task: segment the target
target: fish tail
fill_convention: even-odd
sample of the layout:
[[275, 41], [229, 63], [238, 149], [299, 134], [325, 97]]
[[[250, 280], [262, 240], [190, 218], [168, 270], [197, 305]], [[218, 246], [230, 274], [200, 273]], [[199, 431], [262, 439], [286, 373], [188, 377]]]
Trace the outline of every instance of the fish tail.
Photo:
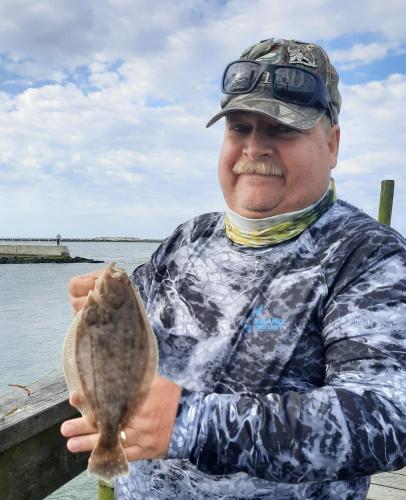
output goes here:
[[124, 476], [129, 474], [129, 465], [124, 451], [118, 436], [114, 441], [101, 433], [95, 447], [92, 452], [89, 459], [88, 468], [89, 473], [96, 476], [101, 479], [106, 481], [110, 481], [120, 476]]

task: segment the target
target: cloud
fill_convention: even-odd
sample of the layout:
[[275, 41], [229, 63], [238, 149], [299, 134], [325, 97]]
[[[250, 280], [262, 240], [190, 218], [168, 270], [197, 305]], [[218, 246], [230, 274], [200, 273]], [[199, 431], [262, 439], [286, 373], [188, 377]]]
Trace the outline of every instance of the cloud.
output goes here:
[[404, 148], [406, 111], [404, 104], [406, 99], [406, 74], [391, 74], [384, 80], [367, 82], [366, 84], [342, 85], [341, 90], [343, 101], [341, 120], [346, 130], [345, 147], [351, 152], [361, 149], [370, 152], [386, 148], [392, 151]]
[[164, 50], [169, 36], [182, 28], [201, 24], [203, 19], [207, 19], [221, 8], [215, 1], [195, 0], [178, 0], [175, 4], [163, 4], [161, 0], [89, 0], [85, 2], [73, 2], [69, 0], [44, 0], [37, 2], [26, 0], [3, 0], [0, 5], [0, 47], [15, 62], [23, 61], [27, 59], [49, 66], [56, 66], [71, 69], [79, 65], [86, 64], [99, 55], [102, 59], [113, 60], [117, 58], [141, 55], [146, 56]]
[[[0, 78], [21, 83], [14, 87], [5, 85], [0, 93], [0, 172], [4, 195], [13, 211], [0, 213], [0, 227], [11, 235], [15, 230], [9, 220], [15, 220], [29, 231], [45, 223], [43, 214], [52, 214], [46, 225], [51, 234], [68, 227], [71, 235], [113, 234], [116, 227], [123, 235], [156, 236], [168, 234], [181, 221], [200, 212], [222, 209], [223, 203], [217, 180], [216, 167], [222, 132], [221, 122], [207, 131], [204, 124], [219, 108], [219, 80], [224, 65], [238, 56], [244, 48], [261, 39], [278, 35], [313, 41], [315, 32], [319, 39], [334, 47], [333, 55], [340, 64], [368, 64], [402, 49], [405, 35], [403, 26], [406, 10], [404, 2], [391, 2], [387, 5], [377, 1], [343, 2], [337, 11], [335, 1], [309, 0], [305, 9], [299, 0], [291, 0], [270, 6], [269, 1], [234, 0], [228, 1], [184, 0], [162, 7], [162, 1], [118, 0], [90, 0], [86, 2], [56, 1], [3, 0], [0, 4]], [[352, 86], [342, 82], [343, 107], [341, 121], [343, 139], [339, 166], [336, 173], [338, 184], [349, 200], [370, 207], [377, 196], [369, 187], [387, 174], [395, 177], [400, 193], [406, 190], [402, 176], [405, 136], [405, 75], [394, 74], [382, 79]], [[377, 33], [370, 42], [350, 44], [355, 32]], [[337, 38], [347, 40], [351, 48], [343, 49], [335, 45]]]
[[[214, 68], [237, 56], [242, 49], [258, 40], [272, 36], [314, 40], [315, 33], [320, 41], [365, 32], [379, 33], [389, 41], [405, 41], [404, 21], [406, 14], [406, 4], [401, 1], [381, 2], [376, 0], [342, 1], [338, 10], [335, 2], [324, 0], [309, 0], [304, 9], [301, 0], [289, 0], [269, 6], [269, 0], [231, 0], [227, 2], [210, 0], [178, 0], [176, 4], [165, 3], [165, 9], [161, 0], [89, 0], [85, 2], [72, 2], [68, 0], [43, 0], [39, 3], [28, 0], [3, 0], [0, 4], [0, 50], [9, 57], [5, 68], [12, 74], [36, 80], [54, 79], [60, 81], [64, 73], [69, 74], [79, 67], [98, 62], [136, 59], [165, 61], [169, 57], [174, 67], [199, 60], [202, 69]], [[372, 57], [371, 52], [382, 52], [382, 47], [367, 46], [351, 49], [349, 56], [361, 51]]]
[[404, 217], [406, 210], [405, 144], [406, 140], [406, 74], [393, 74], [381, 81], [373, 81], [360, 85], [342, 85], [343, 107], [341, 120], [342, 136], [339, 165], [334, 173], [338, 186], [343, 186], [342, 195], [353, 204], [361, 206], [369, 213], [376, 215], [378, 210], [380, 182], [385, 179], [395, 179], [395, 189], [393, 223], [397, 229], [406, 232]]
[[[26, 194], [25, 203], [7, 204], [13, 208], [14, 220], [22, 221], [24, 212], [28, 221], [38, 219], [44, 211], [54, 214], [48, 221], [61, 227], [61, 221], [55, 222], [57, 215], [78, 218], [85, 229], [76, 228], [75, 233], [94, 231], [99, 227], [90, 221], [101, 216], [107, 226], [117, 227], [117, 220], [121, 215], [131, 228], [130, 220], [144, 231], [143, 235], [154, 237], [167, 234], [184, 218], [212, 208], [213, 195], [207, 194], [200, 200], [199, 193], [216, 184], [216, 161], [213, 149], [213, 134], [204, 130], [205, 120], [181, 106], [170, 103], [148, 106], [145, 101], [154, 84], [142, 86], [130, 68], [132, 63], [126, 63], [115, 81], [88, 92], [71, 83], [46, 85], [39, 88], [29, 88], [15, 97], [3, 93], [0, 97], [0, 106], [4, 111], [0, 116], [0, 173], [3, 184], [10, 190], [23, 189]], [[96, 63], [89, 68], [90, 78], [110, 72], [106, 65]], [[211, 192], [217, 192], [217, 202], [221, 200], [218, 190], [211, 188]], [[10, 226], [6, 223], [2, 223], [3, 232]], [[158, 218], [158, 223], [154, 224], [151, 218]], [[129, 215], [134, 207], [133, 217]]]
[[345, 50], [337, 50], [331, 51], [329, 55], [331, 59], [337, 67], [339, 69], [346, 70], [350, 70], [362, 65], [366, 65], [396, 53], [398, 54], [402, 51], [400, 42], [374, 42], [366, 44], [357, 43]]

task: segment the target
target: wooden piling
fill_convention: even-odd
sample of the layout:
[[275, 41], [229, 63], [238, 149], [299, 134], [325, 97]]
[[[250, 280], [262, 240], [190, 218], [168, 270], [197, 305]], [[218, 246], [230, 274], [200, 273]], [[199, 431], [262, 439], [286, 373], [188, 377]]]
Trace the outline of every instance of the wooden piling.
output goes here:
[[380, 202], [379, 206], [378, 221], [383, 224], [390, 225], [391, 221], [392, 209], [393, 204], [394, 186], [394, 180], [382, 180], [381, 183]]

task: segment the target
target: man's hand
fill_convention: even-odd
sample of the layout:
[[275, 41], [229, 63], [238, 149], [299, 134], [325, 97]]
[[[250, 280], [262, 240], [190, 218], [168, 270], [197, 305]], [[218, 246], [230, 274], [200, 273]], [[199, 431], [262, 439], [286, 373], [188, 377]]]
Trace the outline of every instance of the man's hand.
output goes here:
[[73, 277], [69, 282], [68, 291], [69, 289], [69, 298], [72, 306], [74, 310], [75, 314], [82, 308], [89, 292], [95, 288], [95, 282], [97, 278], [101, 275], [104, 269], [99, 269], [92, 272], [86, 274]]
[[[169, 447], [179, 402], [181, 389], [178, 385], [166, 378], [156, 375], [154, 379], [150, 390], [143, 404], [131, 418], [125, 429], [128, 446], [124, 450], [129, 461], [145, 459], [164, 458]], [[64, 422], [61, 427], [61, 432], [63, 436], [70, 438], [67, 443], [68, 450], [72, 452], [82, 452], [91, 451], [94, 447], [98, 437], [96, 429], [85, 416]], [[72, 406], [78, 405], [78, 401], [74, 397], [69, 400]]]

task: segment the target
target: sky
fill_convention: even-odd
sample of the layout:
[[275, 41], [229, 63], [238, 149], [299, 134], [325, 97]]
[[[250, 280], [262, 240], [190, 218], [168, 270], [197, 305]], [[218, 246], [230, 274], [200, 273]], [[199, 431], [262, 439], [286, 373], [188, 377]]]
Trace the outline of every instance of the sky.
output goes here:
[[64, 237], [129, 236], [144, 238], [165, 238], [182, 222], [201, 213], [225, 209], [217, 177], [218, 154], [223, 134], [223, 119], [207, 130], [205, 124], [220, 108], [220, 81], [224, 67], [250, 45], [271, 37], [293, 39], [319, 43], [326, 49], [340, 76], [339, 87], [343, 102], [340, 116], [341, 144], [338, 164], [334, 172], [338, 196], [377, 218], [381, 179], [395, 179], [392, 226], [406, 235], [406, 42], [406, 2], [402, 0], [332, 0], [285, 0], [279, 3], [268, 0], [20, 0], [0, 0], [0, 237], [54, 237], [58, 232]]

